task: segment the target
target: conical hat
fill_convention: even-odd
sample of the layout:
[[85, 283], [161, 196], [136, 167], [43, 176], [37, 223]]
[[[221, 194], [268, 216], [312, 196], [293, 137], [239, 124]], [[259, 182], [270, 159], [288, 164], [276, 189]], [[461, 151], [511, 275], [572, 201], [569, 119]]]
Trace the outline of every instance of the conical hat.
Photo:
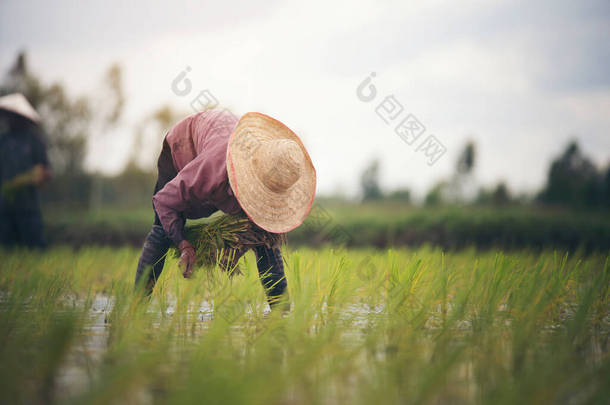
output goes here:
[[272, 233], [285, 233], [299, 226], [307, 217], [314, 199], [316, 186], [316, 173], [310, 157], [298, 136], [282, 123], [266, 115], [254, 111], [243, 115], [232, 133], [227, 150], [227, 166], [229, 181], [238, 202], [249, 218], [260, 227]]
[[21, 93], [14, 93], [1, 97], [0, 98], [0, 109], [1, 109], [20, 115], [36, 123], [40, 123], [40, 116], [27, 100]]

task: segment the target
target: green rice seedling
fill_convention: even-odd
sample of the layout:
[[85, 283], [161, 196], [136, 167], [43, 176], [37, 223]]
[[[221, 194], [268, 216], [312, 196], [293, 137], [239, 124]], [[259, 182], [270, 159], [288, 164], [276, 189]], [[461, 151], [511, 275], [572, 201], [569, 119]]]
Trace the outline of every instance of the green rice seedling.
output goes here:
[[[265, 231], [252, 222], [244, 215], [221, 215], [210, 221], [186, 227], [186, 238], [194, 246], [197, 256], [196, 266], [208, 268], [219, 264], [222, 269], [231, 273], [239, 273], [238, 261], [247, 251], [257, 246], [276, 247], [285, 241], [285, 234], [276, 234]], [[181, 252], [174, 246], [173, 251], [174, 257], [179, 257]]]

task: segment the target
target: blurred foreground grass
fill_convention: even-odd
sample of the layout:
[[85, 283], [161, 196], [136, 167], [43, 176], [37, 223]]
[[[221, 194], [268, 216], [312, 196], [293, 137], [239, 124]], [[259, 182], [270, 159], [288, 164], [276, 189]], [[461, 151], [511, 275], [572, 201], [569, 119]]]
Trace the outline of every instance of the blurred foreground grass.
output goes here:
[[609, 303], [610, 266], [606, 255], [568, 256], [561, 253], [522, 251], [510, 254], [467, 250], [448, 254], [426, 247], [415, 250], [300, 250], [285, 252], [292, 311], [287, 315], [268, 313], [251, 252], [244, 259], [244, 275], [230, 279], [220, 270], [198, 272], [193, 280], [183, 280], [171, 258], [150, 302], [131, 294], [138, 252], [132, 249], [87, 248], [76, 251], [59, 247], [45, 252], [0, 252], [0, 403], [187, 403], [258, 404], [527, 403], [605, 403], [610, 396]]

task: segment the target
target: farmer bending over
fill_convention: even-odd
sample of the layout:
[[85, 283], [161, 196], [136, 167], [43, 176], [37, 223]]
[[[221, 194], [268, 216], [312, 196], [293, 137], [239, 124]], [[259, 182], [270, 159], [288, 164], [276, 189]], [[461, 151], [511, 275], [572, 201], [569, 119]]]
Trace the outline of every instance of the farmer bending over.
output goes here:
[[[227, 111], [210, 110], [189, 116], [175, 125], [166, 135], [158, 162], [158, 177], [153, 196], [154, 224], [144, 243], [136, 274], [136, 286], [143, 285], [149, 295], [163, 269], [166, 254], [172, 243], [178, 246], [181, 254], [179, 264], [186, 279], [191, 276], [196, 258], [195, 248], [185, 239], [185, 221], [209, 216], [218, 210], [228, 214], [236, 214], [243, 211], [254, 224], [271, 233], [286, 233], [302, 223], [310, 210], [316, 188], [316, 174], [309, 155], [297, 135], [279, 121], [259, 113], [246, 113], [239, 120]], [[280, 248], [260, 246], [255, 249], [258, 271], [269, 302], [272, 307], [284, 293], [287, 287]]]

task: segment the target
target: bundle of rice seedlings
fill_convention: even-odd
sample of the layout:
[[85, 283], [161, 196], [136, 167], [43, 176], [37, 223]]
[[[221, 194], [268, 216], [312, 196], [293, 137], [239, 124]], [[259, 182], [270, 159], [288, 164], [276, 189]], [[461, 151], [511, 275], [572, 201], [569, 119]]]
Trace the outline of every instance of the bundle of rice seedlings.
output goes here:
[[[205, 267], [210, 268], [217, 264], [224, 270], [232, 274], [241, 274], [237, 265], [239, 260], [248, 250], [258, 246], [265, 246], [269, 248], [279, 247], [285, 240], [285, 234], [279, 234], [271, 233], [259, 227], [243, 215], [222, 215], [212, 221], [187, 227], [186, 232], [186, 238], [195, 248], [197, 259], [195, 266], [199, 268]], [[177, 247], [173, 247], [174, 257], [180, 257], [180, 252]]]

